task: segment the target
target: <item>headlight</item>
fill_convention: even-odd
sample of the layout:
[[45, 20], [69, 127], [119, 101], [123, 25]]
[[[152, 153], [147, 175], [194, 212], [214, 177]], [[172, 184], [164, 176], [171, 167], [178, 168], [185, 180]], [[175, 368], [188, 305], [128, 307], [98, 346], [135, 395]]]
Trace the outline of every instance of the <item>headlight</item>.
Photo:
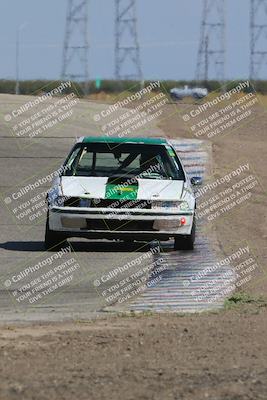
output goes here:
[[176, 208], [177, 209], [179, 207], [180, 203], [179, 201], [152, 201], [152, 209], [172, 208]]
[[64, 207], [64, 203], [66, 199], [66, 197], [62, 196], [57, 196], [55, 197], [49, 198], [49, 206], [52, 207], [56, 206], [57, 207]]
[[80, 207], [90, 207], [91, 205], [91, 199], [83, 198], [81, 198], [79, 204]]
[[168, 209], [174, 209], [178, 211], [186, 211], [190, 210], [189, 204], [185, 201], [152, 201], [152, 209], [163, 209], [161, 208]]
[[58, 206], [60, 207], [64, 206], [64, 196], [61, 195], [61, 192], [59, 186], [54, 186], [53, 188], [49, 190], [47, 198], [48, 204], [49, 207]]
[[64, 202], [66, 199], [66, 197], [64, 196], [57, 196], [54, 200], [54, 204], [52, 204], [58, 207], [64, 207]]
[[49, 207], [91, 207], [91, 203], [92, 201], [91, 199], [75, 197], [72, 197], [60, 195], [57, 192], [53, 191], [55, 192], [50, 192], [48, 196], [48, 203]]
[[181, 203], [180, 202], [179, 210], [182, 211], [186, 211], [190, 210], [190, 208], [188, 202], [184, 201]]

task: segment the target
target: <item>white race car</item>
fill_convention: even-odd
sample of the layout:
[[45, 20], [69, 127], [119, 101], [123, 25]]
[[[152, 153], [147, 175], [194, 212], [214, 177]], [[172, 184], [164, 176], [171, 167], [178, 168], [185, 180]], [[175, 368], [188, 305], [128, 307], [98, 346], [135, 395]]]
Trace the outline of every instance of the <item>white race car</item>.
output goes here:
[[202, 180], [198, 177], [188, 179], [180, 160], [171, 144], [166, 139], [156, 138], [131, 138], [85, 137], [79, 139], [72, 149], [63, 166], [63, 173], [57, 177], [47, 195], [48, 210], [46, 223], [45, 244], [47, 249], [58, 247], [68, 238], [75, 237], [116, 239], [128, 241], [139, 240], [145, 241], [174, 239], [174, 248], [187, 250], [194, 248], [195, 232], [195, 214], [196, 202], [191, 184], [198, 185]]

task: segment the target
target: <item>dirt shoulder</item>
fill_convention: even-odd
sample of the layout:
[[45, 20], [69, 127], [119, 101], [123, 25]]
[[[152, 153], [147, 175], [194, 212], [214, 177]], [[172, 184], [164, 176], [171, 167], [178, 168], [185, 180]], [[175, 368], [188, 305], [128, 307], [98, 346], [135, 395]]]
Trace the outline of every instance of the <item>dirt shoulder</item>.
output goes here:
[[38, 399], [114, 399], [187, 399], [249, 399], [253, 400], [266, 398], [267, 388], [267, 370], [266, 366], [267, 338], [266, 334], [267, 322], [267, 306], [247, 305], [241, 309], [237, 309], [211, 314], [179, 316], [175, 315], [170, 316], [166, 315], [129, 317], [118, 317], [85, 323], [25, 326], [19, 328], [14, 326], [2, 327], [0, 331], [0, 370], [1, 376], [0, 399], [35, 399], [38, 393]]

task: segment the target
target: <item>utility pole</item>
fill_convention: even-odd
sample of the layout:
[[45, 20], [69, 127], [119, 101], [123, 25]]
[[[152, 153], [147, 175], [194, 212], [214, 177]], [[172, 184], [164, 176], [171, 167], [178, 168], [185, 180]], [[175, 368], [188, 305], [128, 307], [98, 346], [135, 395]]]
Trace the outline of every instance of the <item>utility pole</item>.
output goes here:
[[24, 23], [17, 27], [16, 34], [16, 75], [15, 94], [18, 95], [20, 94], [20, 32], [24, 29], [27, 24], [25, 23]]
[[250, 0], [250, 80], [256, 80], [261, 78], [261, 74], [264, 64], [266, 69], [267, 55], [267, 0]]
[[18, 95], [20, 94], [19, 75], [19, 48], [20, 44], [19, 39], [20, 39], [19, 32], [20, 34], [20, 30], [18, 27], [16, 34], [16, 81], [15, 90], [15, 94]]
[[115, 76], [117, 80], [137, 80], [141, 82], [143, 81], [142, 75], [140, 53], [140, 48], [138, 40], [137, 27], [137, 23], [136, 0], [115, 0]]
[[88, 94], [89, 84], [89, 51], [88, 28], [89, 0], [68, 0], [66, 24], [63, 55], [62, 78], [64, 80], [81, 81], [84, 85], [84, 90], [85, 94]]
[[200, 34], [200, 40], [197, 60], [196, 77], [196, 81], [207, 81], [210, 79], [214, 79], [223, 82], [225, 78], [225, 56], [226, 52], [225, 47], [225, 29], [226, 25], [225, 18], [225, 0], [203, 0], [203, 9]]
[[204, 79], [206, 84], [208, 82], [209, 62], [209, 52], [208, 54], [209, 50], [209, 40], [208, 36], [206, 36], [205, 41], [205, 68]]

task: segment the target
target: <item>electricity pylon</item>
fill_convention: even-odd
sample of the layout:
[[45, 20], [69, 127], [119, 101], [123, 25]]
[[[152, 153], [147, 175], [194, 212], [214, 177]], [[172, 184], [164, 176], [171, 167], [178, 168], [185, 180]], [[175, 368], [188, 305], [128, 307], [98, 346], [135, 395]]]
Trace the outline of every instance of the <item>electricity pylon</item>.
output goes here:
[[68, 0], [66, 25], [64, 45], [63, 55], [62, 76], [62, 80], [68, 80], [79, 81], [83, 83], [85, 93], [88, 93], [89, 79], [89, 65], [88, 61], [89, 53], [88, 26], [88, 15], [89, 11], [88, 6], [89, 0]]
[[225, 18], [225, 0], [203, 0], [203, 9], [201, 25], [199, 50], [198, 51], [196, 74], [196, 80], [201, 81], [207, 81], [210, 79], [214, 79], [222, 82], [225, 78], [225, 25], [226, 27]]
[[115, 0], [115, 73], [115, 77], [119, 80], [142, 80], [142, 75], [140, 55], [140, 48], [138, 40], [137, 25], [136, 0]]
[[267, 57], [267, 0], [250, 0], [250, 65], [250, 79], [256, 80], [261, 78], [261, 74], [264, 64], [266, 69]]

